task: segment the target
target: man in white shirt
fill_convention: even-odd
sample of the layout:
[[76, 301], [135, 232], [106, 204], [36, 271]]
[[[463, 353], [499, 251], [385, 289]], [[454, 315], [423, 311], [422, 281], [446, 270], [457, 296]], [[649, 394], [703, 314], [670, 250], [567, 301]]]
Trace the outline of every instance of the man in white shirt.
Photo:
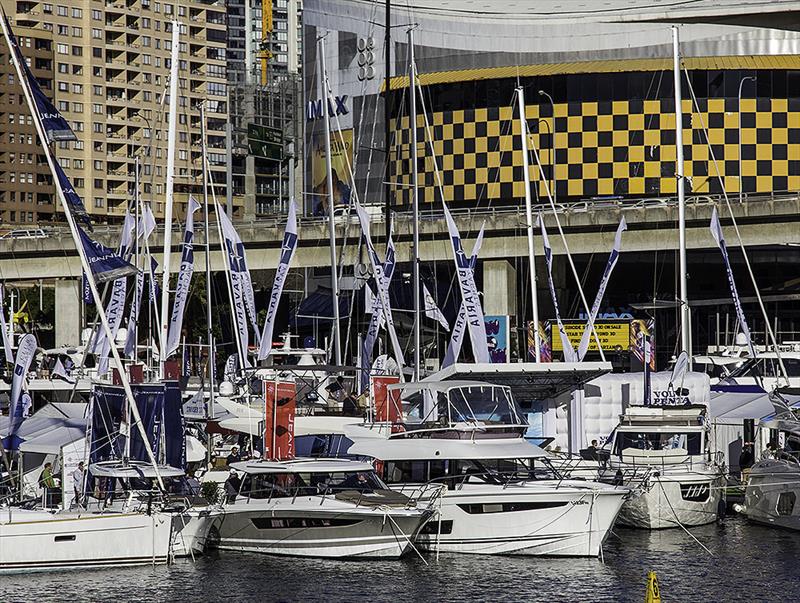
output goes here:
[[82, 506], [82, 498], [84, 474], [84, 462], [79, 462], [77, 469], [72, 472], [72, 477], [74, 494], [73, 505], [78, 507]]

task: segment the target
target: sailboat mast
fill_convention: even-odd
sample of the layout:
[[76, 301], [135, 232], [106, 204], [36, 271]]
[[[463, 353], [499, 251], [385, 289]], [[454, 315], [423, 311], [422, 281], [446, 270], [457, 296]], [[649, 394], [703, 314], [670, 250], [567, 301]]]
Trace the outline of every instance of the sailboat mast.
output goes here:
[[113, 344], [114, 338], [90, 264], [71, 209], [66, 199], [55, 166], [55, 159], [48, 144], [48, 138], [43, 126], [24, 73], [14, 52], [5, 18], [0, 18], [0, 25], [12, 58], [13, 63], [38, 135], [41, 142], [42, 148], [55, 185], [57, 195], [63, 209], [79, 259], [92, 295], [97, 302], [96, 307], [103, 331], [111, 344], [109, 348], [116, 365], [119, 369], [118, 373], [133, 417], [144, 443], [148, 458], [153, 467], [160, 488], [164, 491], [165, 487], [154, 454], [140, 416], [125, 368], [116, 345]]
[[692, 351], [691, 346], [691, 317], [688, 302], [688, 293], [686, 249], [685, 200], [684, 162], [683, 143], [682, 106], [680, 62], [679, 36], [677, 26], [672, 26], [673, 40], [673, 65], [675, 104], [676, 160], [676, 169], [678, 204], [679, 238], [679, 269], [680, 291], [679, 299], [681, 324], [681, 349], [686, 352], [689, 358], [689, 366], [691, 366]]
[[206, 308], [208, 355], [209, 400], [208, 417], [214, 417], [214, 390], [216, 378], [215, 371], [215, 362], [213, 346], [211, 298], [210, 238], [209, 221], [208, 174], [205, 158], [207, 149], [206, 132], [205, 102], [200, 106], [201, 124], [202, 158], [203, 166], [204, 229], [206, 288]]
[[160, 319], [161, 333], [160, 375], [164, 377], [164, 364], [167, 359], [167, 348], [169, 313], [169, 290], [172, 226], [174, 187], [175, 153], [176, 144], [177, 110], [179, 102], [178, 89], [179, 49], [180, 25], [178, 21], [172, 21], [172, 29], [170, 83], [170, 105], [169, 110], [166, 191], [164, 223], [163, 258], [163, 266]]
[[320, 37], [318, 41], [318, 51], [320, 59], [320, 72], [322, 95], [322, 111], [324, 115], [324, 129], [327, 176], [329, 227], [329, 240], [331, 263], [331, 280], [333, 315], [333, 336], [334, 356], [337, 367], [342, 365], [338, 281], [334, 213], [334, 187], [332, 167], [330, 109], [331, 104], [328, 94], [328, 80], [326, 68], [324, 38]]
[[419, 215], [418, 192], [418, 155], [417, 132], [416, 93], [417, 78], [414, 51], [413, 27], [408, 32], [409, 58], [410, 109], [411, 151], [412, 177], [413, 245], [412, 256], [413, 269], [412, 271], [414, 303], [414, 380], [419, 381], [421, 377], [420, 372], [421, 324], [420, 302], [419, 245]]
[[521, 85], [516, 88], [521, 130], [520, 131], [523, 160], [523, 173], [525, 189], [526, 224], [528, 248], [529, 269], [531, 288], [533, 320], [534, 342], [535, 362], [540, 363], [541, 344], [539, 330], [539, 323], [538, 300], [536, 286], [535, 251], [534, 240], [534, 229], [532, 213], [532, 204], [530, 184], [527, 127], [527, 122], [525, 112], [525, 105], [524, 90]]

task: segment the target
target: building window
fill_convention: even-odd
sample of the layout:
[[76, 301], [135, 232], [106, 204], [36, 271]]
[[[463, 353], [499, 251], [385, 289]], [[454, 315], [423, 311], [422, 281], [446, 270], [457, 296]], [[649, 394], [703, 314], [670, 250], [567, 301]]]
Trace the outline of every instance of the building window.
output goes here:
[[69, 48], [67, 44], [58, 43], [56, 46], [57, 48], [57, 53], [60, 54], [69, 54]]
[[72, 17], [78, 19], [82, 18], [82, 10], [79, 8], [73, 8], [72, 11]]
[[94, 207], [97, 208], [102, 208], [104, 205], [104, 199], [101, 197], [95, 197], [94, 200]]
[[68, 8], [69, 7], [60, 5], [58, 6], [57, 7], [57, 12], [58, 16], [62, 16], [64, 17], [68, 16]]

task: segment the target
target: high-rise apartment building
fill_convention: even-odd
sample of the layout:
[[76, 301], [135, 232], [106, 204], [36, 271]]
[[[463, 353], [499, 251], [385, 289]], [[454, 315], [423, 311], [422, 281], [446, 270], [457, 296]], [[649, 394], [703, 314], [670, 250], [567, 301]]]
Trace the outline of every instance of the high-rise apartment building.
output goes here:
[[[15, 28], [28, 28], [52, 38], [52, 96], [57, 106], [73, 127], [78, 141], [56, 143], [56, 155], [91, 213], [99, 220], [121, 218], [134, 193], [136, 158], [140, 163], [140, 194], [158, 216], [164, 212], [167, 154], [168, 88], [173, 21], [180, 23], [180, 50], [177, 140], [175, 162], [175, 214], [183, 217], [189, 194], [202, 194], [202, 165], [200, 105], [206, 103], [208, 155], [217, 195], [223, 200], [226, 195], [226, 125], [228, 121], [227, 48], [225, 0], [68, 0], [1, 0]], [[234, 196], [232, 200], [237, 216], [241, 211], [241, 198]]]
[[[56, 208], [51, 175], [37, 137], [36, 130], [14, 67], [10, 62], [8, 50], [4, 44], [0, 47], [0, 220], [6, 224], [28, 224], [52, 220]], [[52, 95], [54, 82], [54, 50], [52, 36], [48, 31], [17, 28], [16, 33], [18, 41], [31, 69], [45, 93]]]
[[[288, 201], [301, 187], [294, 185], [303, 174], [294, 167], [301, 152], [302, 134], [301, 88], [299, 70], [299, 56], [302, 42], [300, 20], [303, 0], [227, 0], [228, 19], [229, 93], [231, 132], [231, 179], [234, 191], [243, 193], [248, 214], [263, 215], [285, 212]], [[254, 156], [248, 152], [247, 124], [258, 124], [279, 133], [283, 159], [277, 160]]]

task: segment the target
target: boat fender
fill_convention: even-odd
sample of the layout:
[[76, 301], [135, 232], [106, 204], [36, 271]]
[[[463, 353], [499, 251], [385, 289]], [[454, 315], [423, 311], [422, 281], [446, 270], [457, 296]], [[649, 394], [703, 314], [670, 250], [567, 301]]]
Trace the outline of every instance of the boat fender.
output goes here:
[[745, 506], [737, 503], [733, 505], [733, 509], [736, 513], [741, 514], [746, 514], [747, 510]]

